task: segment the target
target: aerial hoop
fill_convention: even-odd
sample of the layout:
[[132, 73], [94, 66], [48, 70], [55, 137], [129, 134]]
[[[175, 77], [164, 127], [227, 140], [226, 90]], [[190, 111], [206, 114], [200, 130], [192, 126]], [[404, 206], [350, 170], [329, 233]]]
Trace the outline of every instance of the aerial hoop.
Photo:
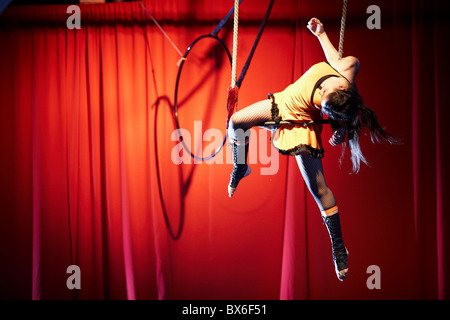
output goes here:
[[[212, 38], [219, 42], [225, 50], [229, 58], [232, 70], [236, 68], [236, 63], [233, 68], [233, 59], [231, 54], [226, 45], [217, 35], [234, 12], [238, 10], [238, 7], [242, 0], [235, 0], [235, 4], [229, 12], [220, 22], [214, 30], [209, 34], [200, 36], [191, 43], [186, 52], [181, 58], [179, 62], [178, 71], [175, 88], [174, 105], [174, 113], [175, 121], [183, 148], [187, 151], [192, 158], [202, 161], [206, 161], [217, 155], [225, 144], [228, 137], [228, 133], [226, 133], [221, 145], [214, 153], [207, 157], [199, 157], [193, 154], [188, 146], [184, 142], [180, 127], [178, 109], [178, 91], [181, 72], [185, 62], [187, 61], [187, 56], [198, 41], [207, 38]], [[232, 81], [234, 85], [233, 91], [236, 91], [241, 85], [248, 69], [253, 56], [273, 6], [274, 0], [270, 0], [269, 4], [264, 17], [262, 21], [254, 43], [238, 80]], [[233, 55], [237, 56], [237, 38], [233, 50]], [[236, 29], [237, 25], [238, 13], [236, 13], [234, 26]], [[227, 114], [227, 128], [228, 126], [228, 121], [232, 112]], [[233, 79], [236, 79], [235, 73], [233, 73]], [[237, 101], [237, 94], [236, 96], [236, 103]]]
[[223, 41], [214, 34], [207, 34], [199, 37], [192, 42], [184, 54], [180, 63], [176, 80], [174, 100], [174, 113], [175, 121], [179, 136], [183, 147], [190, 155], [193, 159], [201, 161], [206, 161], [216, 156], [218, 152], [222, 149], [226, 142], [227, 138], [227, 133], [225, 136], [220, 146], [214, 153], [207, 157], [199, 157], [193, 154], [190, 149], [185, 143], [181, 132], [178, 111], [178, 91], [180, 79], [182, 71], [184, 65], [187, 60], [187, 56], [195, 45], [200, 41], [207, 38], [213, 39], [217, 41], [224, 49], [226, 53], [231, 65], [232, 61], [231, 54], [226, 45]]

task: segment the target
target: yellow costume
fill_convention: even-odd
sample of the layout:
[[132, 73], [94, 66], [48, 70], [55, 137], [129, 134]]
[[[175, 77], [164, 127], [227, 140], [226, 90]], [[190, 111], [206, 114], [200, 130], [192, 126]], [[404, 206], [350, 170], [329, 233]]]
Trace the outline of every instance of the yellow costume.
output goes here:
[[[348, 80], [326, 62], [322, 62], [314, 65], [295, 82], [280, 92], [273, 94], [274, 100], [278, 108], [278, 116], [284, 121], [301, 122], [305, 122], [322, 119], [320, 89], [321, 83], [330, 77], [341, 77]], [[273, 143], [280, 153], [287, 155], [296, 155], [304, 151], [308, 151], [315, 157], [323, 157], [324, 151], [321, 138], [322, 124], [311, 124], [305, 127], [301, 125], [295, 126], [280, 126], [273, 136]], [[277, 114], [273, 112], [274, 121]]]

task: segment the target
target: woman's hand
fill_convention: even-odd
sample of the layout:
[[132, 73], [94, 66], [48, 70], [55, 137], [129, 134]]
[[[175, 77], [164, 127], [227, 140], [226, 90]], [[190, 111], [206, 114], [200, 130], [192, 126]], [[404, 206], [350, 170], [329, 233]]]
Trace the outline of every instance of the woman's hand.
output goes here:
[[332, 136], [329, 140], [330, 145], [333, 146], [337, 146], [342, 143], [344, 142], [345, 137], [347, 133], [347, 129], [345, 127], [341, 127], [334, 131], [334, 132]]
[[307, 26], [307, 27], [312, 33], [318, 37], [323, 34], [325, 33], [325, 31], [323, 25], [320, 21], [320, 20], [316, 18], [312, 18], [309, 22]]
[[332, 135], [330, 139], [329, 140], [330, 145], [333, 146], [337, 146], [342, 143], [344, 142], [347, 132], [346, 124], [343, 120], [339, 120], [337, 121], [332, 121], [331, 125], [332, 129]]

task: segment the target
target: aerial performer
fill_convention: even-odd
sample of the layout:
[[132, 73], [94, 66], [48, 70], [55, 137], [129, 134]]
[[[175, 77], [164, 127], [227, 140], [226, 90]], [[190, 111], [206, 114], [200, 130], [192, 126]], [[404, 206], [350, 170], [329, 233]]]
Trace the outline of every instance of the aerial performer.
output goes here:
[[[268, 98], [253, 104], [234, 113], [228, 121], [228, 135], [233, 149], [233, 169], [228, 187], [229, 198], [233, 196], [240, 181], [249, 175], [251, 170], [247, 163], [250, 128], [269, 122], [278, 123], [278, 128], [273, 137], [273, 144], [281, 154], [295, 156], [299, 169], [307, 187], [317, 204], [329, 234], [331, 241], [333, 262], [338, 279], [342, 281], [347, 277], [349, 269], [347, 263], [348, 252], [344, 244], [341, 229], [338, 206], [335, 198], [325, 179], [322, 163], [324, 152], [321, 136], [323, 115], [327, 116], [331, 124], [332, 134], [329, 143], [334, 146], [344, 143], [345, 149], [349, 149], [354, 173], [359, 171], [361, 162], [368, 164], [359, 146], [359, 138], [362, 133], [368, 132], [373, 142], [387, 141], [392, 144], [396, 142], [396, 138], [382, 129], [373, 110], [366, 106], [357, 89], [355, 79], [360, 69], [360, 62], [356, 57], [350, 56], [342, 57], [329, 39], [322, 23], [316, 18], [311, 18], [307, 27], [319, 40], [327, 61], [315, 64], [296, 81], [280, 92], [268, 95]], [[282, 124], [288, 122], [292, 124]]]

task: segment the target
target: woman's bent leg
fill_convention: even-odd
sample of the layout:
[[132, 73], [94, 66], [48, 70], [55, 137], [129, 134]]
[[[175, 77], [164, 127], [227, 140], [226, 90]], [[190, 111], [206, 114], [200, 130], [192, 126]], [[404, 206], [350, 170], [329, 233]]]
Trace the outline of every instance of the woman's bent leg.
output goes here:
[[232, 147], [233, 155], [233, 170], [230, 176], [230, 181], [228, 187], [229, 197], [232, 197], [241, 179], [249, 175], [251, 171], [247, 163], [248, 148], [249, 144], [250, 128], [263, 122], [271, 120], [271, 100], [264, 100], [253, 104], [233, 114], [229, 122], [228, 133]]

